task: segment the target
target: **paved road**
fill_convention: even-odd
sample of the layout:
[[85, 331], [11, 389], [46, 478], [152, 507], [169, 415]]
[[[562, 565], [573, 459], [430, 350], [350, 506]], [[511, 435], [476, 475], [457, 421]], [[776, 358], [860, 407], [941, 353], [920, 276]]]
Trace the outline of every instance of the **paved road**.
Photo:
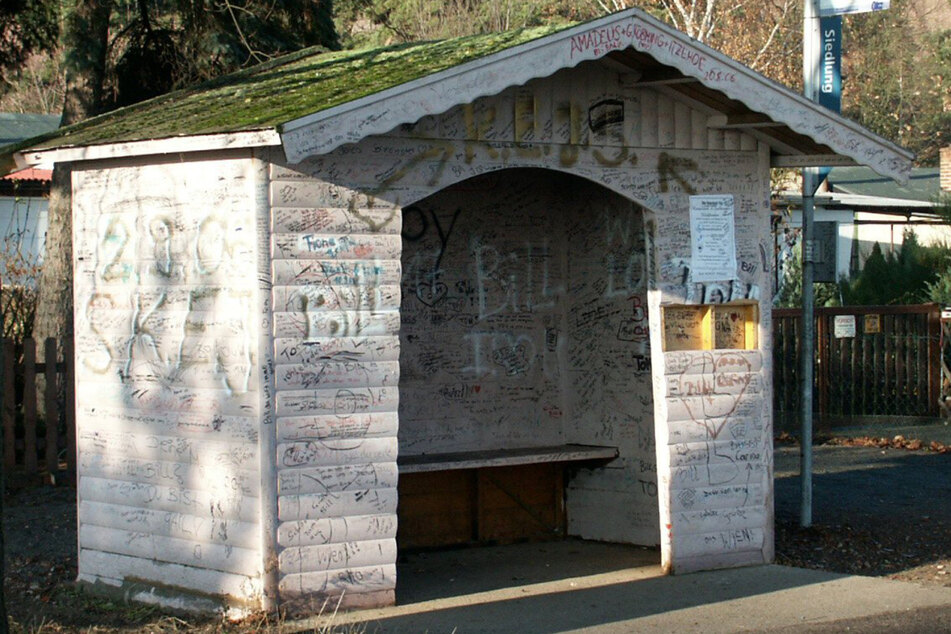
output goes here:
[[[813, 457], [813, 523], [818, 524], [838, 524], [846, 522], [872, 521], [883, 518], [894, 518], [917, 523], [951, 523], [951, 455], [917, 451], [856, 447], [816, 446]], [[799, 475], [799, 448], [795, 446], [779, 446], [775, 453], [775, 501], [777, 517], [799, 518], [801, 487]]]

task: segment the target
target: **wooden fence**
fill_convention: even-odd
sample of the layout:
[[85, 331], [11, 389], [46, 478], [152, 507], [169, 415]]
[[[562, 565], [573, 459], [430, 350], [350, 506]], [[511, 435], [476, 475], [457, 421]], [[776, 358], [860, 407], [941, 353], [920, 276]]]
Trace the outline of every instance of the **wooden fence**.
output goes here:
[[[939, 305], [929, 304], [908, 306], [877, 306], [816, 308], [816, 363], [813, 411], [818, 415], [833, 418], [848, 418], [882, 416], [899, 417], [936, 417], [940, 415], [941, 387], [941, 330]], [[778, 414], [799, 412], [800, 391], [802, 318], [800, 309], [777, 309], [773, 311], [774, 328], [774, 409]]]
[[[37, 358], [37, 346], [33, 339], [26, 339], [20, 346], [8, 339], [2, 339], [2, 402], [0, 406], [0, 425], [3, 435], [3, 449], [4, 473], [8, 481], [17, 484], [30, 484], [42, 481], [70, 480], [75, 472], [75, 439], [73, 377], [71, 341], [67, 340], [61, 355], [68, 362], [57, 362], [58, 353], [56, 340], [51, 338], [44, 342], [41, 362]], [[42, 394], [38, 394], [38, 376], [44, 377]]]

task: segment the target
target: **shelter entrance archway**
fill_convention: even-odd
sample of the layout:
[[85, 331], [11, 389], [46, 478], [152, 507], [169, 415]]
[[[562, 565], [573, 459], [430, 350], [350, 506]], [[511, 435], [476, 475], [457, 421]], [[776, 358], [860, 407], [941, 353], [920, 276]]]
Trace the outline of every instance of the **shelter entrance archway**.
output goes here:
[[403, 221], [399, 435], [400, 471], [398, 540], [401, 548], [561, 538], [565, 535], [654, 546], [660, 539], [647, 307], [649, 237], [643, 208], [608, 189], [579, 177], [543, 169], [508, 169], [465, 180], [404, 208]]

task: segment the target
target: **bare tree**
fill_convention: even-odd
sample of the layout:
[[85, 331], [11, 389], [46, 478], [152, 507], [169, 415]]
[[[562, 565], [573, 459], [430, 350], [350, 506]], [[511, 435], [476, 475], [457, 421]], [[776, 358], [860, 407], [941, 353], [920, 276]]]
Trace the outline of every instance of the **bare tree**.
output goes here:
[[[61, 125], [69, 125], [98, 114], [101, 109], [108, 42], [108, 28], [113, 5], [113, 0], [77, 0], [66, 20], [64, 38], [66, 69], [65, 100]], [[71, 178], [68, 166], [57, 164], [54, 169], [48, 212], [49, 223], [46, 240], [44, 266], [40, 277], [38, 304], [34, 328], [34, 338], [42, 341], [46, 337], [64, 338], [72, 333], [72, 227], [70, 185]]]
[[797, 74], [788, 70], [798, 68], [799, 37], [792, 17], [798, 0], [705, 0], [594, 0], [602, 13], [610, 13], [637, 6], [668, 21], [671, 25], [695, 39], [720, 49], [754, 69], [781, 81], [795, 82]]
[[660, 0], [653, 2], [638, 2], [634, 0], [595, 0], [604, 13], [610, 13], [637, 6], [653, 5], [662, 8], [671, 24], [691, 37], [700, 41], [705, 41], [710, 35], [715, 27], [717, 0]]

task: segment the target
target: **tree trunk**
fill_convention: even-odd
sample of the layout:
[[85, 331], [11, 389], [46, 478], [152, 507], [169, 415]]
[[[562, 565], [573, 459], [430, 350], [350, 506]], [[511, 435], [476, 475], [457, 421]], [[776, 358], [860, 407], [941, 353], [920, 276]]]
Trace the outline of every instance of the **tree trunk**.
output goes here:
[[[39, 342], [50, 336], [60, 340], [72, 334], [73, 309], [72, 294], [72, 230], [70, 165], [57, 163], [54, 170], [48, 215], [48, 228], [43, 266], [39, 282], [38, 303], [34, 327], [34, 338]], [[66, 60], [66, 93], [61, 125], [66, 126], [98, 114], [101, 107], [108, 40], [108, 29], [113, 0], [78, 0], [67, 18], [64, 36], [64, 52]]]
[[[0, 634], [8, 634], [8, 616], [6, 607], [4, 589], [6, 576], [5, 561], [5, 542], [2, 521], [4, 516], [3, 507], [5, 492], [5, 466], [3, 462], [4, 450], [4, 434], [0, 428]], [[0, 340], [0, 386], [4, 385], [4, 372], [5, 360], [3, 354], [2, 340]], [[4, 399], [13, 397], [13, 395], [5, 394], [0, 388], [0, 412], [3, 412]], [[3, 315], [0, 313], [0, 333], [3, 329]], [[2, 278], [0, 281], [0, 294], [2, 294], [3, 288]]]
[[38, 288], [38, 297], [33, 336], [38, 341], [44, 341], [46, 337], [53, 337], [59, 340], [72, 334], [72, 279], [72, 243], [71, 192], [70, 188], [71, 172], [69, 164], [55, 164], [49, 202], [49, 220], [45, 245], [45, 253]]

